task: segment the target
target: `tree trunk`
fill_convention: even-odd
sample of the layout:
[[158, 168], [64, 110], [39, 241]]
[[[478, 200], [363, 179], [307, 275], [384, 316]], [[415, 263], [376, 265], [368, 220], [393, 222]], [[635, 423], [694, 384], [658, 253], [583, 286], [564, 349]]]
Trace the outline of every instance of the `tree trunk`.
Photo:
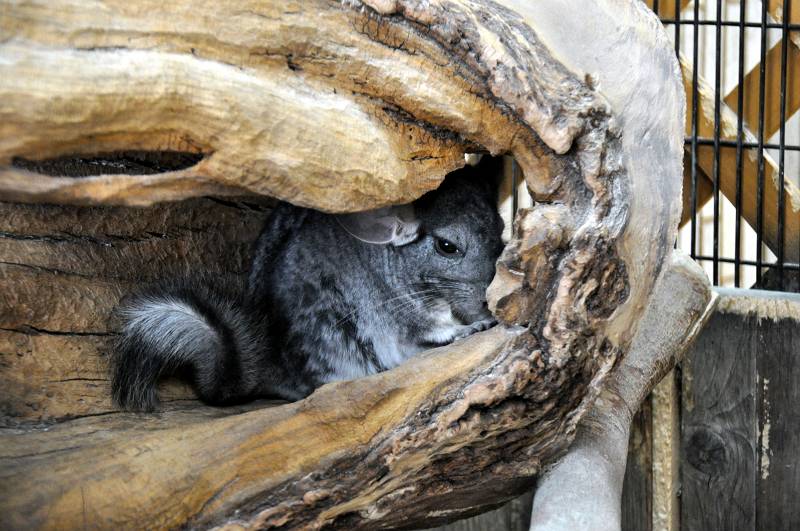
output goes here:
[[[0, 53], [0, 195], [4, 203], [0, 280], [12, 303], [2, 311], [2, 403], [5, 424], [0, 459], [0, 520], [4, 527], [142, 526], [306, 527], [377, 528], [431, 525], [489, 509], [530, 487], [543, 466], [563, 455], [615, 365], [625, 357], [664, 264], [669, 263], [680, 210], [683, 97], [674, 54], [658, 22], [638, 0], [600, 0], [588, 4], [549, 0], [532, 4], [510, 0], [384, 1], [91, 2], [49, 1], [4, 5]], [[203, 199], [139, 209], [108, 205], [145, 205], [206, 195], [261, 194], [328, 211], [353, 211], [412, 200], [439, 183], [470, 151], [513, 155], [520, 164], [536, 204], [520, 213], [487, 296], [501, 325], [372, 377], [326, 385], [300, 403], [219, 410], [184, 402], [185, 390], [174, 389], [172, 408], [159, 416], [116, 413], [108, 402], [103, 354], [109, 312], [132, 283], [199, 268], [240, 273], [263, 211], [243, 200]], [[59, 421], [45, 431], [37, 427], [43, 421]]]

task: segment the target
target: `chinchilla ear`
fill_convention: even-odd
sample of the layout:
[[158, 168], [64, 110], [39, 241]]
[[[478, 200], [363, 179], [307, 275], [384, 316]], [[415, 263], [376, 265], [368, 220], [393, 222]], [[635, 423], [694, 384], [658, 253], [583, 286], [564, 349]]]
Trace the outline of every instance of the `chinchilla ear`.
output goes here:
[[395, 246], [400, 246], [408, 244], [416, 240], [420, 232], [420, 223], [414, 214], [413, 205], [405, 205], [385, 207], [373, 210], [355, 213], [336, 215], [336, 219], [347, 232], [356, 238], [364, 242], [374, 244], [391, 244]]

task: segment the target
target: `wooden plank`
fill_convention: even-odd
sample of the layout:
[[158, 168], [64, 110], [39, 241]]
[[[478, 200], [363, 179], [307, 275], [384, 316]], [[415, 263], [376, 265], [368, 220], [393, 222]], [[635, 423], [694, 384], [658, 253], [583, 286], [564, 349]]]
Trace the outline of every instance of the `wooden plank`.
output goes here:
[[[779, 96], [781, 84], [780, 72], [782, 45], [780, 41], [767, 53], [766, 62], [765, 93], [767, 94], [765, 112], [765, 138], [769, 138], [777, 132], [780, 126], [780, 101]], [[790, 32], [790, 39], [794, 46], [790, 46], [787, 51], [787, 77], [786, 118], [791, 117], [800, 107], [800, 91], [791, 87], [800, 87], [800, 32]], [[757, 131], [758, 123], [758, 101], [760, 90], [760, 62], [744, 78], [744, 120], [751, 131]], [[691, 160], [688, 147], [684, 161], [684, 187], [683, 200], [684, 208], [680, 224], [682, 226], [691, 220]], [[712, 198], [713, 192], [712, 182], [703, 167], [699, 167], [697, 197], [698, 210]], [[769, 9], [771, 16], [778, 22], [782, 22], [783, 0], [770, 0]], [[738, 109], [738, 93], [741, 88], [737, 86], [723, 100], [735, 113]], [[791, 24], [800, 22], [800, 0], [791, 0]], [[684, 82], [691, 86], [691, 70], [684, 70]], [[687, 120], [687, 135], [691, 135], [691, 122]], [[713, 99], [709, 110], [713, 111]]]
[[[768, 7], [770, 15], [779, 23], [783, 21], [784, 6], [784, 0], [769, 0]], [[790, 24], [800, 24], [800, 0], [789, 0], [790, 12]], [[790, 39], [796, 46], [800, 47], [800, 31], [790, 32]]]
[[683, 363], [682, 386], [681, 474], [682, 478], [681, 509], [681, 525], [686, 529], [710, 531], [717, 530], [746, 530], [755, 528], [755, 442], [757, 433], [755, 394], [755, 353], [758, 347], [757, 337], [743, 323], [738, 315], [719, 310], [712, 318]]
[[[765, 141], [770, 138], [779, 130], [781, 122], [781, 102], [779, 97], [781, 89], [781, 65], [783, 42], [779, 41], [766, 53], [765, 68], [765, 80], [764, 135]], [[744, 92], [744, 105], [742, 111], [745, 122], [751, 131], [757, 134], [759, 121], [759, 98], [761, 93], [760, 78], [760, 72], [761, 62], [746, 75], [743, 82]], [[800, 47], [793, 45], [787, 45], [787, 75], [785, 104], [787, 109], [785, 115], [788, 120], [800, 107]], [[738, 95], [742, 87], [737, 87], [725, 97], [724, 101], [734, 112], [738, 112]]]
[[674, 369], [654, 388], [652, 396], [653, 425], [653, 529], [661, 531], [678, 531], [680, 526], [679, 502], [680, 482], [680, 412], [678, 378]]
[[759, 350], [757, 362], [758, 386], [759, 437], [757, 447], [758, 472], [756, 477], [757, 497], [757, 529], [800, 529], [800, 506], [797, 502], [797, 495], [800, 490], [800, 467], [797, 462], [800, 451], [800, 387], [797, 383], [800, 379], [800, 296], [794, 305], [789, 307], [784, 300], [769, 299], [750, 306], [741, 305], [747, 313], [747, 324], [752, 327], [758, 338]]
[[642, 402], [642, 406], [633, 419], [623, 486], [622, 503], [622, 523], [621, 530], [626, 531], [648, 531], [652, 529], [653, 517], [652, 513], [653, 505], [653, 434], [652, 395]]
[[[784, 260], [796, 262], [800, 259], [800, 191], [789, 179], [785, 179], [780, 191], [777, 164], [765, 152], [764, 159], [763, 213], [763, 228], [764, 242], [776, 255], [780, 238], [778, 228], [778, 196], [782, 193], [785, 207], [784, 224]], [[758, 158], [756, 149], [745, 149], [742, 158], [742, 215], [753, 228], [757, 226], [757, 192]], [[714, 91], [702, 78], [698, 78], [698, 116], [697, 131], [699, 136], [714, 137]], [[720, 149], [719, 171], [721, 192], [733, 203], [736, 193], [736, 149]], [[724, 139], [736, 140], [737, 118], [733, 110], [723, 103], [721, 113], [720, 136]], [[698, 163], [706, 175], [713, 175], [714, 146], [698, 146]], [[691, 108], [693, 94], [691, 81], [692, 75], [691, 64], [684, 58], [680, 58], [687, 101], [687, 108]], [[745, 128], [745, 141], [756, 141], [750, 131]], [[692, 117], [687, 114], [687, 123]]]

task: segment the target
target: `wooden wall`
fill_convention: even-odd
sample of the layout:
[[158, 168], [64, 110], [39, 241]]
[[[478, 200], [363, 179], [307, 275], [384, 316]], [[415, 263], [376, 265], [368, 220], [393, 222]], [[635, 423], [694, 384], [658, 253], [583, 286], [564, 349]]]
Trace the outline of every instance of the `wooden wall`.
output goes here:
[[[715, 530], [800, 529], [800, 505], [796, 500], [800, 485], [800, 295], [740, 290], [722, 290], [719, 308], [677, 372], [673, 374], [679, 407], [677, 420], [679, 445], [671, 505], [676, 514], [670, 521], [651, 508], [666, 501], [653, 488], [663, 471], [655, 466], [660, 459], [658, 438], [653, 435], [663, 421], [654, 417], [652, 412], [662, 406], [656, 398], [639, 415], [631, 441], [631, 454], [623, 498], [624, 529]], [[641, 466], [649, 454], [653, 467]]]
[[[752, 290], [720, 290], [720, 306], [680, 367], [667, 376], [637, 414], [631, 435], [623, 496], [623, 531], [652, 531], [779, 530], [800, 529], [800, 414], [800, 295]], [[524, 496], [495, 511], [445, 526], [441, 531], [520, 531], [528, 528], [531, 495]]]

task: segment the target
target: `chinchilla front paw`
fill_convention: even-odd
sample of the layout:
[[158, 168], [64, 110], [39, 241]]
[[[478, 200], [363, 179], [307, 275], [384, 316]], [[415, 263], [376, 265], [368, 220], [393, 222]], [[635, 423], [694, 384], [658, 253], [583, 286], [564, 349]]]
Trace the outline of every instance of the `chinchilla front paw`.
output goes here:
[[496, 325], [497, 324], [497, 320], [493, 318], [487, 318], [464, 326], [463, 330], [455, 335], [454, 340], [457, 340], [468, 336], [473, 334], [477, 332], [484, 331]]

